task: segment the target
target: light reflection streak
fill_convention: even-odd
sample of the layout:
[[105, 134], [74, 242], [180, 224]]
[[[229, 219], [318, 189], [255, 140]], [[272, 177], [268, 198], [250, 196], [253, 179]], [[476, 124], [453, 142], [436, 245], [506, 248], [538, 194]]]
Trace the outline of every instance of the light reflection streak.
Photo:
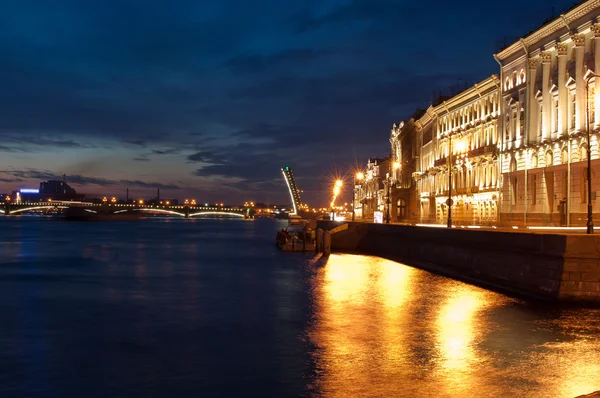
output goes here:
[[453, 295], [441, 306], [437, 322], [437, 338], [442, 368], [455, 371], [466, 370], [472, 362], [477, 361], [477, 353], [474, 347], [477, 335], [484, 330], [474, 328], [477, 324], [476, 318], [479, 311], [486, 305], [482, 294], [465, 285], [459, 285]]
[[[317, 387], [334, 396], [352, 396], [363, 395], [368, 392], [373, 393], [372, 389], [374, 385], [391, 386], [400, 373], [404, 371], [410, 355], [407, 342], [407, 333], [403, 333], [403, 329], [408, 329], [410, 319], [404, 306], [411, 294], [411, 279], [415, 270], [394, 262], [374, 257], [333, 254], [329, 258], [317, 277], [316, 296], [318, 309], [317, 313], [316, 326], [308, 336], [319, 349], [315, 358], [322, 375]], [[385, 396], [385, 389], [379, 392]]]

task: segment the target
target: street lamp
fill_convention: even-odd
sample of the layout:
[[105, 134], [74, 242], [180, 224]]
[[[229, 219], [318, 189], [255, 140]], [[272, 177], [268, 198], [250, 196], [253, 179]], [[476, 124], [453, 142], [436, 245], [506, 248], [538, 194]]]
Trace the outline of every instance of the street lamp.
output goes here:
[[343, 185], [343, 184], [342, 180], [339, 179], [335, 181], [335, 182], [333, 190], [333, 195], [331, 203], [331, 210], [332, 214], [334, 210], [335, 201], [337, 197], [340, 193], [341, 192], [341, 188]]
[[449, 142], [448, 151], [448, 198], [447, 202], [448, 210], [447, 227], [450, 228], [452, 227], [452, 206], [453, 202], [452, 197], [452, 146], [451, 136], [449, 132], [448, 137]]
[[587, 234], [593, 234], [594, 232], [593, 218], [592, 205], [592, 198], [591, 187], [592, 189], [591, 179], [592, 175], [591, 170], [591, 150], [590, 131], [589, 108], [589, 85], [591, 77], [599, 77], [594, 73], [590, 71], [590, 76], [587, 77], [586, 82], [586, 117], [587, 150], [587, 200], [588, 204], [587, 209]]
[[364, 178], [364, 173], [360, 172], [358, 172], [353, 176], [354, 182], [353, 180], [352, 200], [352, 222], [356, 221], [355, 220], [355, 199], [356, 181], [362, 181]]

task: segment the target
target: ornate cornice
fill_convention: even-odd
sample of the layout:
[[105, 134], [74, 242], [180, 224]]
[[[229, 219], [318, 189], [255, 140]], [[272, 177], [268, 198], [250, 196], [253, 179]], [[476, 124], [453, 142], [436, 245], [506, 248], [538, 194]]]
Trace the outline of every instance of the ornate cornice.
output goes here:
[[558, 43], [556, 44], [556, 48], [558, 55], [559, 56], [566, 56], [567, 54], [568, 47], [567, 43]]
[[594, 24], [593, 23], [590, 27], [591, 31], [594, 33], [594, 37], [598, 38], [599, 36], [600, 38], [600, 24], [598, 23]]
[[[577, 20], [590, 13], [600, 7], [600, 0], [590, 0], [581, 4], [560, 17], [543, 26], [523, 39], [524, 44], [527, 46], [535, 44], [542, 39], [555, 33], [566, 29], [565, 22], [569, 23]], [[504, 60], [513, 55], [523, 50], [523, 46], [519, 40], [497, 54], [497, 56], [500, 60]]]

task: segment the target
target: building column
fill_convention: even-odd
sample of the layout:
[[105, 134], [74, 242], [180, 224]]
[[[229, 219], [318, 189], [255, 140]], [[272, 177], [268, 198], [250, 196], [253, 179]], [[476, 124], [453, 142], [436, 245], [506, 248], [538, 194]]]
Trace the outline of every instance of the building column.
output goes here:
[[584, 77], [585, 73], [584, 56], [584, 52], [585, 36], [581, 34], [576, 34], [571, 36], [572, 40], [575, 45], [576, 57], [576, 111], [576, 127], [578, 131], [584, 131], [586, 127], [586, 117], [585, 119], [586, 111], [586, 91]]
[[[595, 61], [594, 64], [594, 72], [596, 75], [600, 75], [600, 23], [590, 25], [591, 29], [594, 34], [594, 47], [595, 45], [594, 54]], [[600, 78], [595, 78], [595, 111], [596, 109], [595, 115], [594, 126], [600, 125], [600, 94]]]
[[535, 98], [536, 75], [538, 62], [537, 58], [530, 58], [528, 61], [528, 71], [527, 92], [528, 118], [529, 124], [528, 122], [526, 143], [532, 143], [537, 142], [537, 129], [536, 129], [538, 117], [538, 104]]
[[552, 110], [550, 90], [550, 72], [552, 57], [550, 51], [543, 51], [540, 55], [543, 70], [541, 90], [542, 92], [543, 117], [542, 124], [542, 133], [541, 140], [543, 141], [551, 137], [551, 118]]
[[560, 137], [567, 134], [568, 130], [568, 90], [566, 86], [567, 70], [566, 71], [567, 61], [567, 51], [568, 47], [566, 43], [557, 43], [558, 63], [558, 114], [558, 136]]

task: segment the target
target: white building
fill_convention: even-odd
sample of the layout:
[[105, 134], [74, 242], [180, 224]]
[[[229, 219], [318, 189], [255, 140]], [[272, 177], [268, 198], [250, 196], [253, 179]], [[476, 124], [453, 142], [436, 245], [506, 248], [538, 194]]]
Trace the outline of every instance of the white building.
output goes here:
[[[495, 55], [500, 64], [502, 129], [499, 166], [502, 173], [502, 186], [500, 210], [502, 223], [512, 224], [579, 225], [586, 223], [587, 199], [586, 169], [587, 165], [587, 112], [588, 106], [591, 133], [592, 185], [594, 191], [600, 188], [600, 163], [598, 159], [598, 127], [600, 123], [600, 114], [594, 111], [599, 107], [600, 79], [594, 76], [600, 73], [600, 0], [589, 0], [578, 5], [556, 19], [534, 31]], [[600, 208], [593, 193], [593, 211], [598, 214]], [[589, 95], [585, 91], [589, 82]]]
[[[499, 173], [497, 164], [498, 120], [500, 113], [498, 93], [500, 82], [494, 75], [485, 80], [449, 99], [442, 99], [428, 109], [417, 123], [421, 127], [422, 143], [419, 169], [415, 172], [420, 200], [421, 222], [430, 222], [445, 223], [448, 216], [448, 198], [453, 198], [452, 213], [453, 223], [460, 225], [477, 225], [496, 224], [498, 213], [497, 205], [499, 198]], [[452, 168], [450, 197], [448, 167]]]

